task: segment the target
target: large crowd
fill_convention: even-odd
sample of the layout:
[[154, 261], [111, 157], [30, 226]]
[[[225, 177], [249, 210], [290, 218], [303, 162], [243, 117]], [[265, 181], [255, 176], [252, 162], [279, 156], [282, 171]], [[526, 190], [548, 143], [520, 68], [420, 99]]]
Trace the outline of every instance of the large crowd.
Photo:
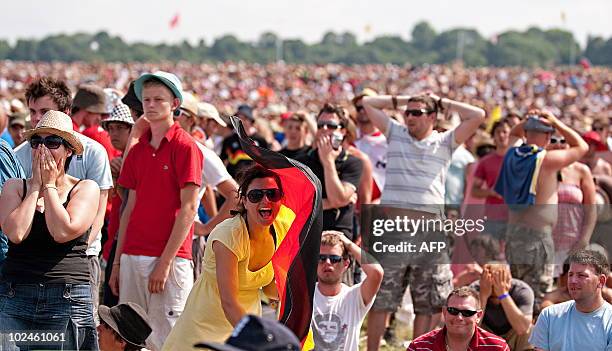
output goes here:
[[[301, 348], [299, 340], [283, 327], [256, 317], [276, 309], [278, 296], [271, 259], [289, 228], [281, 203], [286, 193], [278, 174], [253, 161], [244, 149], [229, 117], [236, 116], [253, 142], [306, 165], [321, 182], [323, 224], [314, 297], [308, 341], [317, 350], [378, 350], [384, 343], [424, 350], [612, 350], [612, 278], [609, 267], [612, 187], [612, 71], [604, 67], [536, 69], [447, 66], [243, 64], [41, 63], [3, 61], [0, 67], [0, 250], [0, 349], [154, 350], [217, 349], [273, 350]], [[423, 233], [449, 244], [436, 258], [375, 255], [361, 221], [374, 206], [399, 208], [408, 219], [486, 218], [482, 232], [466, 234], [445, 230]], [[406, 290], [414, 316], [410, 336], [396, 329], [396, 312], [404, 307]]]

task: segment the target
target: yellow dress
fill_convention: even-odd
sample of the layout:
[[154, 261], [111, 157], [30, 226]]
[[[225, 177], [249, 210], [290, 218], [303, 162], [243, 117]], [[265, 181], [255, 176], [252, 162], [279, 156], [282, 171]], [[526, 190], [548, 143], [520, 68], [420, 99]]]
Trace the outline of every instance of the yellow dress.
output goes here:
[[[183, 311], [165, 342], [162, 351], [169, 350], [196, 350], [193, 345], [202, 341], [215, 342], [224, 342], [231, 334], [233, 327], [226, 318], [221, 303], [216, 274], [216, 261], [214, 252], [211, 248], [214, 241], [219, 241], [235, 254], [238, 259], [238, 301], [248, 314], [261, 315], [262, 309], [259, 290], [273, 281], [274, 273], [271, 261], [256, 272], [249, 271], [248, 266], [250, 254], [250, 243], [246, 224], [242, 216], [237, 215], [222, 222], [212, 231], [208, 239], [202, 262], [202, 274], [193, 286]], [[273, 224], [277, 238], [277, 246], [280, 240], [288, 232], [288, 226], [278, 219]]]

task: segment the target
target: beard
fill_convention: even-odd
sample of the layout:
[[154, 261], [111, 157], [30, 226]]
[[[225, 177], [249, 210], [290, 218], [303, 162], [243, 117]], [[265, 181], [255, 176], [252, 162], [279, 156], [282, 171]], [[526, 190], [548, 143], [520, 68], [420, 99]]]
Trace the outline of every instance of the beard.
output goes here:
[[341, 276], [325, 275], [324, 273], [323, 275], [319, 275], [318, 278], [319, 283], [321, 283], [327, 285], [335, 285], [341, 282], [342, 278]]

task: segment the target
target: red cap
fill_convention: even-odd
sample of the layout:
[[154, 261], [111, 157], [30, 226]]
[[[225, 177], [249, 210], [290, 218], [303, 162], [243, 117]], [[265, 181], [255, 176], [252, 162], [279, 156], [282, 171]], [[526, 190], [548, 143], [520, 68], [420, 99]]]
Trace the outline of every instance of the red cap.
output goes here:
[[599, 151], [608, 151], [608, 149], [606, 145], [601, 141], [601, 137], [598, 133], [594, 131], [591, 131], [586, 133], [582, 136], [585, 141], [590, 144], [594, 144], [596, 146], [596, 150]]

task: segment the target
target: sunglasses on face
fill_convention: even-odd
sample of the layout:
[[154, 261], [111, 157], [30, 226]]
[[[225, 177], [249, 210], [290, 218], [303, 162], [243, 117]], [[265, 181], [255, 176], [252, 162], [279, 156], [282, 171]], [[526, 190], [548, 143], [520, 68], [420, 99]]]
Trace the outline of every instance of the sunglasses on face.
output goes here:
[[37, 135], [33, 135], [30, 140], [30, 144], [33, 149], [37, 149], [42, 143], [49, 149], [58, 149], [61, 145], [65, 144], [65, 140], [58, 136], [53, 135], [43, 138]]
[[561, 138], [551, 137], [550, 143], [553, 144], [557, 144], [557, 143], [561, 144], [565, 144], [566, 142], [567, 141], [563, 138]]
[[448, 313], [454, 316], [456, 316], [460, 314], [465, 317], [470, 317], [476, 314], [478, 311], [469, 310], [459, 309], [452, 307], [448, 307], [446, 308]]
[[318, 121], [317, 126], [319, 129], [326, 129], [337, 130], [342, 128], [342, 125], [339, 124], [334, 122], [319, 122]]
[[435, 111], [424, 109], [408, 109], [406, 110], [405, 111], [405, 115], [408, 116], [413, 115], [411, 116], [419, 117], [423, 115], [427, 115]]
[[278, 202], [282, 197], [282, 192], [278, 189], [253, 189], [247, 193], [247, 199], [252, 203], [258, 203], [262, 201], [265, 195], [269, 201], [274, 202]]
[[342, 261], [343, 259], [341, 256], [337, 255], [330, 255], [320, 254], [319, 257], [319, 262], [321, 263], [325, 263], [329, 258], [330, 263], [332, 264], [336, 264]]

